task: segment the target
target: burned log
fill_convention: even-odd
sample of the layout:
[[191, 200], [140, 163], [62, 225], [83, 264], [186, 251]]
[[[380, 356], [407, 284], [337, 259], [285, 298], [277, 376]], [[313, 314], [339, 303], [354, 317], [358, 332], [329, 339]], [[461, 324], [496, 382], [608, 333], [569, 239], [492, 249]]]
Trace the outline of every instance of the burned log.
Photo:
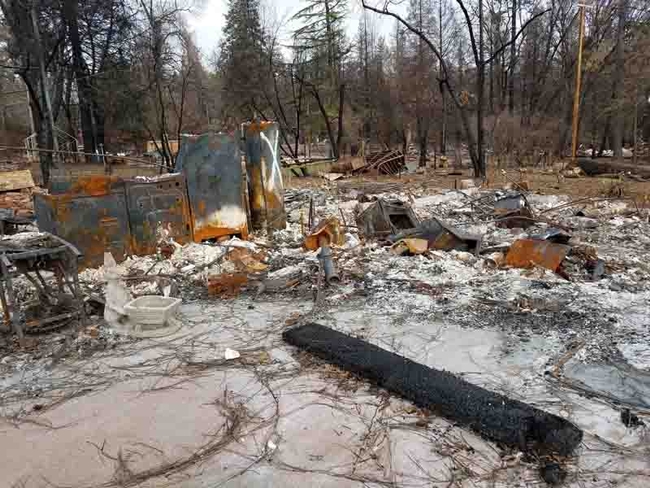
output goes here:
[[417, 406], [428, 409], [459, 424], [467, 427], [490, 440], [525, 451], [540, 454], [570, 455], [582, 441], [582, 431], [565, 419], [469, 383], [448, 372], [427, 367], [363, 341], [320, 325], [312, 323], [285, 331], [282, 338], [288, 342], [369, 380], [375, 384], [412, 401]]
[[582, 171], [588, 176], [595, 176], [609, 174], [629, 173], [644, 178], [650, 178], [650, 166], [636, 164], [614, 160], [580, 158], [577, 162]]

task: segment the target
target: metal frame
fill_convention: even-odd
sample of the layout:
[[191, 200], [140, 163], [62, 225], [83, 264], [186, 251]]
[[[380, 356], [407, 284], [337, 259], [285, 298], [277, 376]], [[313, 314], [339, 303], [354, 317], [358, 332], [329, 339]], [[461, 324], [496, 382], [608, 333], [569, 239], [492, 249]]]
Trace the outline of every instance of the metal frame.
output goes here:
[[[76, 307], [75, 311], [61, 314], [29, 322], [30, 327], [42, 326], [77, 316], [85, 321], [85, 315], [83, 297], [80, 290], [78, 275], [78, 261], [81, 254], [75, 246], [56, 236], [49, 234], [51, 238], [61, 244], [52, 248], [29, 249], [24, 251], [5, 249], [0, 249], [0, 302], [3, 308], [5, 326], [9, 325], [20, 339], [24, 338], [23, 322], [25, 322], [24, 313], [14, 292], [13, 279], [18, 276], [23, 275], [34, 287], [37, 291], [41, 301], [50, 304], [54, 294], [58, 291], [58, 296], [64, 296], [66, 286], [71, 293]], [[40, 273], [41, 269], [54, 272], [57, 280], [57, 290], [53, 290]], [[29, 274], [34, 272], [35, 278]]]

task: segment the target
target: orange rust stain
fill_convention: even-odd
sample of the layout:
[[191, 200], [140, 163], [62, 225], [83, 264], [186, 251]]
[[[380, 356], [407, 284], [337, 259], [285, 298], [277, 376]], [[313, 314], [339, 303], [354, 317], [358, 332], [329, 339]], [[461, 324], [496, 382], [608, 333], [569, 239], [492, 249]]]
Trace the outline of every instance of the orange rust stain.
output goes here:
[[70, 221], [71, 217], [71, 213], [70, 206], [68, 205], [70, 198], [48, 197], [52, 203], [54, 210], [55, 215], [54, 218], [58, 221], [64, 223]]
[[251, 122], [246, 128], [246, 132], [255, 133], [253, 134], [261, 132], [274, 124], [273, 122], [265, 121], [260, 121], [258, 122]]
[[240, 235], [242, 239], [248, 239], [248, 228], [246, 224], [239, 228], [233, 228], [205, 225], [199, 228], [195, 227], [193, 236], [195, 242], [199, 243], [206, 240], [232, 235]]
[[120, 177], [99, 175], [79, 177], [76, 181], [69, 193], [78, 194], [82, 194], [90, 196], [101, 196], [110, 194], [111, 186], [115, 183], [121, 181]]
[[250, 209], [253, 217], [254, 225], [262, 224], [265, 208], [265, 196], [264, 187], [262, 183], [262, 174], [260, 166], [253, 166], [250, 170], [251, 191], [250, 194]]
[[102, 265], [104, 252], [111, 252], [118, 263], [122, 261], [128, 253], [128, 242], [125, 243], [126, 248], [124, 252], [117, 252], [117, 250], [109, 248], [111, 240], [109, 233], [103, 228], [99, 227], [98, 229], [90, 230], [80, 230], [75, 237], [84, 256], [81, 265], [81, 269]]
[[323, 220], [311, 234], [305, 238], [304, 244], [303, 244], [306, 249], [314, 251], [325, 244], [330, 245], [343, 245], [345, 238], [340, 229], [340, 223], [336, 217], [330, 217], [330, 218]]
[[204, 200], [200, 200], [198, 203], [197, 208], [197, 212], [200, 214], [198, 215], [204, 216], [206, 213], [206, 203]]
[[[259, 166], [253, 166], [249, 171], [251, 184], [250, 197], [251, 212], [255, 226], [260, 225], [264, 220], [265, 215], [268, 217], [269, 225], [274, 228], [279, 229], [284, 229], [286, 225], [286, 221], [284, 203], [275, 188], [271, 188], [265, 189], [263, 184], [262, 171]], [[269, 176], [271, 175], [267, 175], [267, 183]]]
[[240, 273], [235, 273], [233, 274], [225, 274], [208, 277], [208, 292], [210, 296], [218, 296], [224, 298], [229, 298], [237, 296], [240, 292], [242, 287], [248, 283], [248, 278], [246, 274]]
[[506, 265], [521, 268], [529, 268], [538, 265], [553, 271], [557, 270], [569, 251], [569, 246], [552, 243], [547, 241], [528, 239], [520, 239], [513, 243], [506, 257]]

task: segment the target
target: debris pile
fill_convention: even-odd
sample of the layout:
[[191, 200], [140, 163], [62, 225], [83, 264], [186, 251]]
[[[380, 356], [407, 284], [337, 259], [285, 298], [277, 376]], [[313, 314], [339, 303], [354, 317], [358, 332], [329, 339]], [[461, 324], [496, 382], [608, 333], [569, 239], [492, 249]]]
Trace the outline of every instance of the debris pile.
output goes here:
[[405, 170], [406, 161], [404, 155], [401, 151], [386, 149], [388, 150], [367, 154], [365, 157], [363, 166], [359, 168], [353, 169], [352, 174], [394, 175], [398, 174]]
[[0, 238], [0, 299], [5, 327], [10, 326], [21, 340], [26, 329], [31, 332], [41, 332], [66, 325], [70, 319], [84, 317], [84, 306], [77, 273], [77, 262], [80, 255], [76, 248], [62, 239], [47, 233], [25, 232]]
[[[8, 219], [19, 219], [23, 220], [32, 218], [34, 214], [34, 208], [32, 200], [34, 192], [42, 191], [36, 187], [30, 170], [26, 170], [8, 171], [0, 172], [0, 209], [7, 211], [2, 214]], [[0, 215], [0, 219], [4, 218]]]
[[[449, 431], [471, 438], [462, 455], [475, 456], [485, 438], [499, 442], [487, 446], [497, 468], [511, 477], [526, 471], [511, 471], [506, 462], [535, 464], [536, 478], [558, 480], [601, 433], [592, 422], [595, 408], [610, 408], [605, 437], [614, 421], [630, 440], [644, 435], [647, 413], [639, 394], [650, 371], [650, 225], [647, 210], [619, 198], [580, 198], [532, 193], [519, 184], [505, 191], [477, 187], [433, 191], [422, 183], [338, 180], [286, 191], [281, 206], [255, 208], [260, 225], [243, 239], [224, 235], [205, 242], [178, 241], [172, 233], [156, 228], [154, 252], [141, 256], [129, 254], [119, 264], [105, 258], [105, 264], [78, 273], [88, 321], [66, 337], [61, 329], [40, 337], [39, 356], [18, 348], [1, 367], [11, 378], [1, 393], [19, 398], [26, 384], [40, 395], [57, 383], [57, 374], [102, 379], [101, 385], [155, 376], [150, 390], [173, 395], [178, 384], [190, 388], [205, 377], [205, 385], [225, 384], [241, 399], [249, 386], [274, 413], [264, 421], [264, 438], [252, 440], [265, 451], [251, 456], [273, 469], [270, 449], [284, 457], [287, 432], [303, 414], [309, 428], [335, 431], [337, 453], [341, 426], [363, 417], [369, 423], [354, 426], [356, 463], [388, 445], [391, 455], [406, 463], [400, 441], [377, 434], [377, 429], [429, 436], [437, 448]], [[227, 394], [218, 403], [231, 425], [253, 421], [266, 409], [226, 406]], [[13, 283], [19, 298], [47, 295], [57, 276], [43, 273], [43, 293], [22, 276]], [[282, 343], [282, 333], [288, 341], [346, 369], [335, 368]], [[348, 372], [359, 373], [408, 401], [369, 387]], [[528, 453], [546, 455], [541, 473]], [[332, 407], [333, 415], [312, 415], [314, 408]], [[158, 334], [175, 334], [164, 341], [142, 342]], [[617, 391], [602, 379], [622, 377]], [[482, 480], [495, 475], [490, 471], [467, 475]], [[259, 182], [270, 177], [260, 159]], [[140, 316], [141, 327], [128, 328], [128, 321]], [[314, 443], [311, 463], [322, 456]], [[138, 342], [119, 337], [123, 334], [140, 337]], [[372, 470], [375, 482], [388, 480]], [[382, 456], [381, 473], [391, 464]], [[86, 389], [71, 382], [74, 394]], [[581, 398], [590, 405], [575, 409]], [[570, 468], [571, 477], [585, 467]], [[431, 443], [421, 446], [429, 457]], [[66, 353], [72, 360], [59, 365]]]

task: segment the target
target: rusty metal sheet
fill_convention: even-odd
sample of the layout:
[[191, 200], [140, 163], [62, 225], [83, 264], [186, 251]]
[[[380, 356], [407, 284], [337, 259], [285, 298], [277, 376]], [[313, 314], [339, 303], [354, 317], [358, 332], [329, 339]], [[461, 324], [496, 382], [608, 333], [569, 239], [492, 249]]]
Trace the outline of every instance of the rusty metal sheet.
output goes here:
[[137, 255], [145, 255], [155, 253], [162, 238], [173, 238], [178, 244], [185, 244], [192, 241], [191, 217], [185, 177], [180, 174], [172, 174], [153, 177], [130, 179], [125, 182], [127, 205], [131, 235], [131, 251]]
[[238, 235], [246, 239], [248, 235], [248, 219], [246, 201], [245, 183], [238, 134], [208, 133], [197, 137], [186, 137], [177, 156], [176, 171], [182, 173], [186, 179], [192, 217], [194, 241], [199, 242], [228, 235]]
[[252, 226], [256, 229], [261, 229], [265, 228], [281, 230], [286, 227], [286, 216], [284, 204], [284, 189], [280, 159], [280, 139], [279, 124], [272, 122], [252, 122], [244, 126], [246, 166], [249, 184], [250, 206]]
[[570, 249], [567, 245], [556, 244], [545, 240], [525, 239], [521, 239], [514, 242], [506, 256], [506, 265], [521, 268], [529, 268], [538, 265], [553, 271], [557, 271], [560, 265], [567, 255]]
[[341, 232], [341, 226], [339, 220], [335, 217], [330, 217], [320, 222], [318, 226], [306, 237], [303, 244], [306, 249], [313, 251], [317, 250], [324, 245], [330, 246], [334, 245], [341, 246], [345, 243], [345, 237], [343, 232]]
[[55, 194], [59, 195], [64, 194], [68, 195], [89, 196], [103, 196], [108, 195], [113, 191], [123, 191], [124, 187], [124, 183], [122, 179], [116, 176], [96, 175], [89, 175], [72, 179], [68, 178], [53, 178], [50, 185], [50, 194]]
[[49, 232], [73, 244], [83, 254], [81, 265], [87, 267], [101, 266], [104, 252], [111, 252], [118, 262], [126, 258], [130, 251], [130, 233], [124, 186], [122, 181], [101, 176], [77, 180], [69, 185], [70, 193], [50, 195], [35, 194], [34, 199], [36, 219], [40, 230]]
[[223, 298], [235, 298], [241, 291], [241, 289], [247, 285], [249, 281], [249, 276], [245, 273], [235, 273], [233, 274], [225, 274], [210, 276], [208, 278], [208, 294], [213, 297], [217, 296]]

